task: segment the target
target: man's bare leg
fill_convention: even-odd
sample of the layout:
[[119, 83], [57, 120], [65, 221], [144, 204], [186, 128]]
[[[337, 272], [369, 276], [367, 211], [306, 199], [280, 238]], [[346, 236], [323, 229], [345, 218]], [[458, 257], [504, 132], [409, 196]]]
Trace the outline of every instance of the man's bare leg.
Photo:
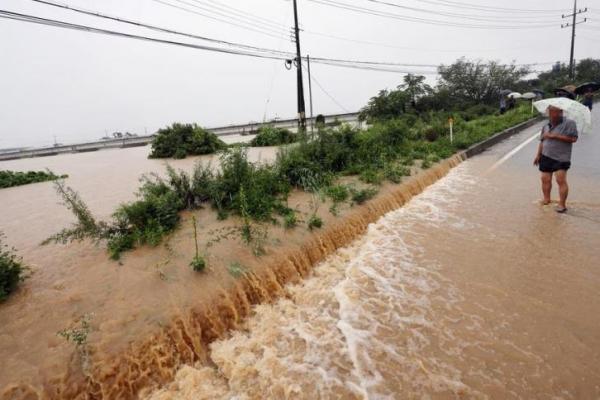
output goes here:
[[566, 201], [568, 196], [569, 190], [567, 179], [567, 172], [568, 171], [564, 170], [557, 171], [555, 176], [559, 189], [559, 200], [558, 209], [566, 209]]
[[552, 173], [542, 172], [541, 175], [543, 198], [542, 204], [545, 205], [550, 204], [551, 200], [552, 178]]

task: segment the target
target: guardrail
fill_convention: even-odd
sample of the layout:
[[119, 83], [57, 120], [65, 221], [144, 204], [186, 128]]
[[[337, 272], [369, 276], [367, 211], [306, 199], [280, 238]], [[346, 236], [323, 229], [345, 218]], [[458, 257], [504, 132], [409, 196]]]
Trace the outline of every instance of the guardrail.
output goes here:
[[[104, 140], [78, 144], [68, 145], [61, 145], [47, 148], [27, 149], [23, 149], [13, 152], [0, 153], [0, 161], [4, 161], [25, 158], [52, 156], [62, 154], [97, 151], [107, 149], [137, 147], [138, 146], [147, 146], [152, 140], [154, 135], [141, 136]], [[262, 125], [270, 125], [280, 128], [286, 128], [297, 132], [297, 119], [287, 119], [260, 123], [259, 122], [240, 125], [234, 125], [212, 128], [208, 128], [207, 130], [214, 133], [218, 136], [241, 135], [254, 135]], [[338, 121], [344, 123], [358, 123], [358, 113], [348, 113], [324, 116], [326, 125]], [[314, 124], [316, 119], [307, 118], [307, 125]]]

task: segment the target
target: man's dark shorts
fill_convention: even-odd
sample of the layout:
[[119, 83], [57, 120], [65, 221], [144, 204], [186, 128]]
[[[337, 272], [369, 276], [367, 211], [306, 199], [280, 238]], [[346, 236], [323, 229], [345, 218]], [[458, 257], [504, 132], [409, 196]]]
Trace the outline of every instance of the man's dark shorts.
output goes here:
[[540, 172], [553, 173], [560, 170], [568, 170], [572, 164], [569, 162], [564, 162], [558, 161], [552, 158], [542, 155], [541, 156], [539, 164], [539, 168]]

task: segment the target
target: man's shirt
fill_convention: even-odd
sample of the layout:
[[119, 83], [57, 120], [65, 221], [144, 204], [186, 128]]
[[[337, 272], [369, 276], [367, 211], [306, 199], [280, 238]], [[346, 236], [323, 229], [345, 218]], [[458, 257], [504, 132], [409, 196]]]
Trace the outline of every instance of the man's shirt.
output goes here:
[[[545, 156], [561, 162], [571, 162], [572, 147], [572, 143], [570, 143], [555, 139], [543, 139], [542, 148], [542, 154]], [[549, 132], [556, 134], [578, 138], [578, 134], [577, 127], [574, 121], [564, 118], [563, 118], [562, 122], [555, 126], [551, 126], [550, 124], [546, 124], [542, 130], [540, 140], [542, 140], [544, 133]]]

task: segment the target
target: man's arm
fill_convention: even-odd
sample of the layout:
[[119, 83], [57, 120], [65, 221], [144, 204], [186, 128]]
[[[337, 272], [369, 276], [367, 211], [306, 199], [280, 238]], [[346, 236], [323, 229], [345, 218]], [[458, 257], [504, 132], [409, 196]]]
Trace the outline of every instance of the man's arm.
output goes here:
[[543, 135], [543, 139], [552, 139], [562, 141], [568, 143], [573, 143], [577, 142], [578, 138], [577, 136], [573, 136], [560, 134], [551, 132], [548, 132]]

